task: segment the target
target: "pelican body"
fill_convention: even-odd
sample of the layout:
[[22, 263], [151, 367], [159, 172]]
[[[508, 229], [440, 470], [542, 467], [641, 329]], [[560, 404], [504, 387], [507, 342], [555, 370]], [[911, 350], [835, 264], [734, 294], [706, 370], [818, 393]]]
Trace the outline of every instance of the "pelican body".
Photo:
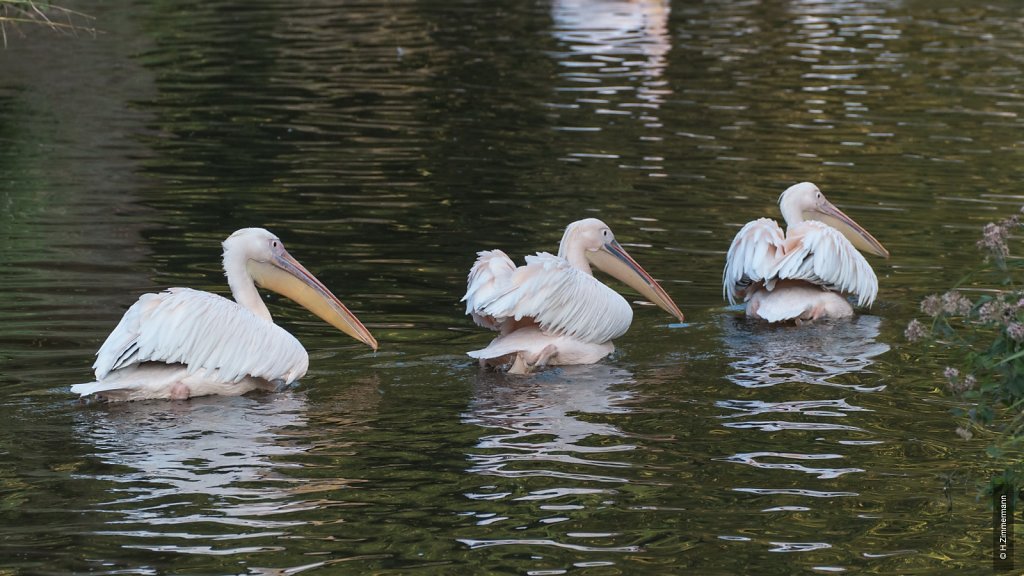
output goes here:
[[247, 228], [236, 231], [223, 242], [223, 266], [234, 301], [206, 292], [185, 288], [172, 288], [160, 293], [143, 294], [128, 310], [97, 352], [94, 367], [96, 382], [72, 385], [71, 392], [111, 400], [180, 399], [211, 394], [240, 395], [256, 389], [268, 390], [287, 385], [306, 374], [309, 356], [296, 338], [275, 324], [257, 289], [257, 284], [291, 298], [333, 326], [375, 349], [378, 343], [367, 329], [328, 289], [286, 251], [280, 239], [262, 228]]
[[870, 307], [876, 297], [878, 289], [877, 277], [859, 249], [888, 259], [889, 253], [871, 234], [827, 200], [815, 184], [804, 182], [790, 187], [779, 196], [779, 207], [787, 226], [785, 233], [775, 221], [764, 217], [748, 223], [738, 232], [729, 249], [723, 274], [723, 294], [732, 305], [741, 300], [746, 303], [746, 315], [770, 322], [801, 321], [852, 316], [853, 309], [846, 295], [855, 297], [858, 306]]
[[470, 357], [477, 358], [482, 366], [507, 367], [509, 373], [524, 374], [548, 365], [593, 364], [614, 351], [612, 340], [627, 332], [632, 320], [632, 308], [623, 297], [596, 279], [591, 270], [592, 265], [622, 281], [681, 321], [684, 315], [661, 287], [620, 245], [607, 225], [600, 220], [589, 218], [572, 223], [565, 230], [557, 256], [542, 252], [526, 258], [526, 265], [517, 267], [502, 250], [481, 251], [468, 276], [467, 291], [462, 299], [466, 304], [466, 311], [478, 325], [497, 331], [499, 335], [485, 348], [469, 352]]

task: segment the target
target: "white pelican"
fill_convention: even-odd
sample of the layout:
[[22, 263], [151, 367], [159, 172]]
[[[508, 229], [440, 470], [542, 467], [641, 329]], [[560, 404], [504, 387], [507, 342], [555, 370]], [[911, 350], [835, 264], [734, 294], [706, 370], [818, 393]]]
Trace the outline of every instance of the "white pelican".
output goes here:
[[607, 225], [599, 220], [591, 218], [571, 223], [565, 230], [557, 256], [542, 252], [526, 258], [526, 266], [517, 267], [502, 250], [481, 251], [468, 276], [465, 312], [471, 315], [477, 324], [501, 333], [486, 348], [467, 353], [471, 357], [479, 359], [482, 366], [509, 366], [509, 373], [523, 374], [547, 365], [592, 364], [615, 350], [611, 340], [624, 334], [632, 322], [632, 309], [624, 298], [593, 277], [591, 264], [622, 281], [681, 321], [683, 316], [678, 307], [660, 286], [620, 245]]
[[804, 182], [790, 187], [779, 196], [779, 207], [787, 226], [785, 234], [774, 220], [763, 218], [747, 223], [736, 236], [729, 249], [723, 274], [723, 295], [734, 305], [741, 297], [746, 303], [746, 315], [772, 322], [814, 320], [819, 318], [852, 316], [853, 310], [844, 294], [856, 295], [858, 306], [869, 307], [877, 296], [878, 284], [872, 268], [856, 248], [888, 259], [889, 252], [863, 228], [828, 201], [815, 184]]
[[308, 369], [308, 354], [294, 337], [275, 323], [256, 288], [256, 284], [291, 298], [333, 326], [377, 350], [377, 342], [367, 329], [327, 288], [289, 254], [276, 236], [260, 227], [237, 230], [223, 242], [223, 265], [234, 301], [210, 293], [186, 288], [172, 288], [158, 294], [144, 294], [130, 307], [96, 354], [95, 370], [96, 382], [73, 385], [71, 391], [86, 396], [92, 395], [110, 400], [179, 399], [212, 394], [239, 395], [257, 389], [273, 389], [302, 377]]

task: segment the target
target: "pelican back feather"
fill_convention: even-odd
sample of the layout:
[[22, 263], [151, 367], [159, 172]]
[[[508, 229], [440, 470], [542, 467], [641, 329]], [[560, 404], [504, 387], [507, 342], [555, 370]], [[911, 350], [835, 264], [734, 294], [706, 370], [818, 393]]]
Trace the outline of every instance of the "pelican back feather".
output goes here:
[[773, 268], [780, 254], [785, 238], [783, 231], [775, 221], [768, 218], [761, 218], [746, 224], [736, 235], [728, 251], [723, 276], [723, 295], [732, 304], [736, 304], [743, 296], [750, 285], [764, 282], [769, 291], [774, 287]]
[[248, 376], [289, 383], [305, 374], [308, 367], [308, 355], [299, 342], [284, 329], [254, 314], [235, 302], [210, 293], [184, 288], [173, 288], [157, 294], [145, 294], [127, 310], [120, 322], [98, 351], [93, 367], [98, 380], [102, 380], [113, 371], [146, 362], [186, 365], [189, 374], [207, 374], [225, 382], [236, 382]]
[[878, 290], [877, 278], [870, 265], [850, 241], [837, 230], [821, 222], [808, 220], [789, 228], [785, 242], [785, 253], [776, 263], [771, 274], [781, 280], [799, 280], [822, 286], [835, 291], [856, 296], [858, 306], [869, 307], [876, 298]]
[[466, 303], [466, 314], [471, 315], [477, 325], [494, 330], [500, 330], [500, 322], [488, 314], [481, 312], [482, 303], [492, 301], [500, 292], [505, 290], [509, 279], [516, 269], [514, 263], [502, 250], [478, 251], [478, 258], [471, 269], [467, 281], [467, 291], [461, 301]]
[[526, 256], [526, 265], [494, 278], [495, 284], [488, 290], [486, 298], [476, 297], [469, 303], [473, 313], [491, 318], [498, 330], [507, 322], [519, 322], [526, 319], [536, 322], [545, 334], [572, 337], [585, 342], [603, 343], [623, 335], [628, 329], [632, 320], [632, 309], [624, 298], [590, 275], [571, 266], [566, 259], [547, 253], [539, 253], [534, 256]]

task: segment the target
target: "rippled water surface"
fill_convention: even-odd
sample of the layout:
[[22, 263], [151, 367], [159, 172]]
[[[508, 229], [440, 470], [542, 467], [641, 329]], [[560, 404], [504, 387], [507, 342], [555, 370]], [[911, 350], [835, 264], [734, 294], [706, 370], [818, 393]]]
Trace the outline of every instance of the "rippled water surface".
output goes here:
[[[142, 574], [597, 574], [989, 573], [989, 510], [976, 487], [990, 475], [982, 441], [957, 438], [940, 376], [944, 351], [907, 345], [901, 334], [922, 296], [952, 286], [979, 257], [974, 243], [983, 224], [1016, 210], [1023, 201], [1024, 20], [1015, 2], [557, 0], [464, 2], [236, 2], [80, 2], [100, 34], [63, 35], [25, 24], [9, 29], [0, 68], [0, 572]], [[129, 305], [143, 292], [184, 285], [225, 294], [219, 242], [238, 227], [267, 226], [370, 327], [382, 345], [375, 354], [283, 298], [268, 296], [271, 312], [310, 351], [311, 371], [296, 387], [272, 394], [102, 406], [78, 404], [67, 387], [89, 379], [92, 355]], [[461, 311], [465, 275], [478, 249], [502, 248], [514, 257], [555, 248], [566, 223], [587, 216], [600, 216], [681, 306], [688, 322], [680, 325], [655, 307], [636, 305], [633, 327], [604, 362], [518, 378], [480, 371], [464, 353], [490, 340]], [[773, 329], [743, 320], [721, 300], [724, 254], [739, 225], [775, 212], [778, 193], [801, 180], [812, 180], [888, 247], [891, 259], [870, 259], [880, 279], [880, 297], [871, 310], [851, 321]]]

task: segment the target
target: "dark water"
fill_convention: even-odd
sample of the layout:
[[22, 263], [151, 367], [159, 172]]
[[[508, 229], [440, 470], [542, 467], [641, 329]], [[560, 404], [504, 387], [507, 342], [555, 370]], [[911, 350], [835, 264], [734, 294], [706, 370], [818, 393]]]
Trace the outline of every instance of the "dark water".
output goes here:
[[[1016, 210], [1023, 201], [1024, 22], [1016, 2], [818, 1], [681, 2], [593, 0], [525, 2], [83, 2], [73, 7], [94, 16], [100, 35], [65, 36], [23, 25], [10, 31], [0, 65], [0, 572], [142, 574], [628, 574], [989, 573], [989, 509], [976, 490], [990, 472], [982, 441], [959, 440], [939, 375], [946, 362], [942, 349], [906, 346], [901, 334], [922, 296], [951, 286], [980, 256], [973, 245], [984, 223]], [[218, 242], [238, 227], [267, 226], [365, 321], [382, 344], [375, 354], [281, 298], [271, 297], [271, 311], [311, 352], [311, 371], [295, 389], [275, 394], [96, 407], [77, 404], [67, 386], [89, 379], [93, 352], [140, 292], [181, 285], [225, 293]], [[689, 323], [679, 326], [659, 309], [638, 306], [633, 326], [612, 357], [597, 365], [553, 370], [525, 379], [480, 372], [463, 353], [489, 341], [457, 303], [476, 249], [501, 247], [514, 257], [555, 248], [566, 223], [585, 216], [600, 216], [681, 305]], [[720, 281], [725, 249], [741, 223], [774, 212], [778, 192], [800, 180], [812, 180], [888, 247], [891, 260], [871, 259], [881, 283], [874, 309], [850, 322], [774, 329], [747, 323], [723, 306]]]

